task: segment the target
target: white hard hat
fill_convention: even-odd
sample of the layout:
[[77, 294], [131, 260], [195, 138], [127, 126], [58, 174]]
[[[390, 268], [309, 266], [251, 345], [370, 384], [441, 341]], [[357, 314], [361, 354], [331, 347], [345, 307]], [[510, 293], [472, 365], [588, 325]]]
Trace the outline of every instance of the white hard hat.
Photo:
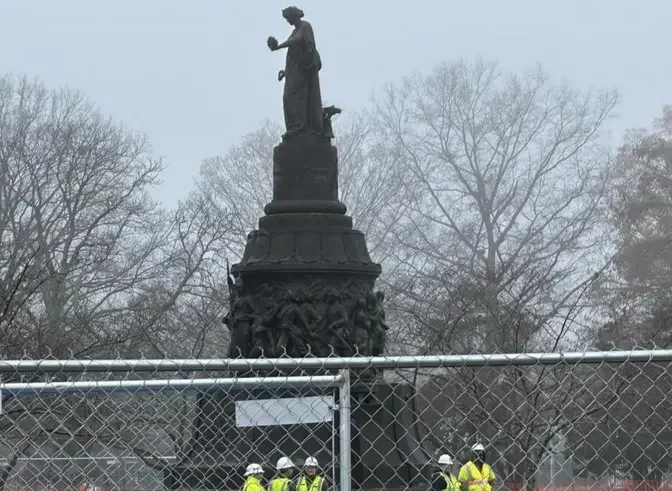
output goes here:
[[304, 467], [319, 467], [317, 459], [313, 457], [309, 457], [305, 460]]
[[276, 469], [278, 470], [282, 470], [291, 468], [295, 467], [293, 463], [290, 458], [286, 457], [281, 457], [277, 462]]
[[471, 452], [481, 452], [485, 451], [485, 449], [483, 445], [479, 443], [472, 446], [471, 450], [473, 451]]
[[449, 454], [444, 454], [440, 456], [438, 460], [438, 464], [443, 465], [452, 465], [453, 461]]
[[263, 474], [263, 469], [261, 465], [254, 463], [252, 463], [247, 466], [244, 476], [247, 476], [259, 474]]

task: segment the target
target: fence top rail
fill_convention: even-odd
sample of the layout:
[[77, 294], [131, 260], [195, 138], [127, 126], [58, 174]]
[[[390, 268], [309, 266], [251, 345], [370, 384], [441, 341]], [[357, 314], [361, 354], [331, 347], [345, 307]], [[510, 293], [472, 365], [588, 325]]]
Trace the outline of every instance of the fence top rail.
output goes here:
[[231, 359], [160, 359], [56, 360], [0, 360], [0, 373], [103, 372], [191, 372], [231, 370], [235, 371], [256, 370], [326, 369], [405, 368], [473, 367], [518, 365], [600, 364], [623, 363], [672, 362], [672, 349], [658, 349], [660, 350], [600, 351], [537, 353], [451, 355], [441, 356], [336, 357], [321, 358]]
[[237, 378], [221, 378], [154, 380], [87, 381], [61, 382], [36, 382], [0, 384], [0, 390], [4, 392], [23, 395], [53, 393], [59, 394], [88, 392], [93, 391], [131, 393], [138, 391], [155, 391], [195, 389], [228, 389], [232, 390], [256, 388], [301, 388], [309, 385], [315, 387], [325, 387], [338, 386], [344, 377], [340, 374], [335, 375], [313, 376], [261, 377]]

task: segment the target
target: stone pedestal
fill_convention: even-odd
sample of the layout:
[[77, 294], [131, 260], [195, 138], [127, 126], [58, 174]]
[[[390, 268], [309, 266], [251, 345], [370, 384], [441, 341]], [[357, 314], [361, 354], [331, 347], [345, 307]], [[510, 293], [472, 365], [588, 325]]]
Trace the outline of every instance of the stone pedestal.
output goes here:
[[344, 215], [347, 207], [338, 200], [338, 157], [337, 150], [327, 139], [310, 135], [298, 135], [289, 140], [284, 141], [274, 148], [273, 172], [274, 176], [273, 199], [265, 208], [266, 215], [303, 212], [316, 213], [334, 213]]
[[250, 232], [241, 262], [231, 268], [237, 283], [232, 288], [233, 302], [228, 322], [233, 337], [229, 357], [329, 356], [380, 355], [385, 344], [386, 326], [381, 295], [373, 291], [375, 282], [381, 271], [380, 265], [371, 261], [363, 233], [353, 228], [352, 219], [345, 214], [346, 206], [338, 200], [337, 150], [326, 138], [302, 135], [280, 143], [274, 150], [274, 199], [265, 207], [266, 215], [259, 220], [259, 229]]
[[[343, 203], [338, 200], [338, 158], [336, 149], [327, 138], [305, 135], [283, 141], [274, 150], [274, 198], [265, 208], [266, 215], [259, 220], [259, 227], [249, 234], [243, 257], [231, 270], [234, 279], [229, 279], [232, 301], [231, 310], [225, 320], [232, 336], [229, 357], [257, 358], [325, 356], [375, 356], [383, 354], [387, 327], [383, 307], [384, 296], [373, 289], [382, 268], [370, 259], [364, 235], [355, 229]], [[311, 454], [331, 469], [325, 469], [328, 477], [340, 475], [333, 465], [338, 462], [338, 425], [268, 426], [242, 429], [235, 426], [235, 399], [258, 399], [320, 395], [308, 389], [301, 391], [207, 392], [201, 395], [191, 451], [187, 461], [166, 471], [166, 487], [171, 488], [216, 489], [241, 489], [244, 467], [251, 462], [263, 463], [271, 478], [273, 462], [285, 454], [300, 461]], [[423, 439], [426, 434], [415, 410], [412, 386], [385, 384], [378, 372], [353, 373], [352, 406], [352, 489], [404, 489], [422, 482], [433, 451]]]

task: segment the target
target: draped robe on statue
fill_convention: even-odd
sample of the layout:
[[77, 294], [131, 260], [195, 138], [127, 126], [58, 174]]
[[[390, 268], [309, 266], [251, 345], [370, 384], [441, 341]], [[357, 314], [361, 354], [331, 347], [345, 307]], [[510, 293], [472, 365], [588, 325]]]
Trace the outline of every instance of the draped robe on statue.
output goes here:
[[303, 21], [293, 32], [291, 37], [300, 36], [302, 40], [287, 47], [284, 93], [283, 97], [284, 115], [287, 134], [303, 133], [321, 135], [323, 131], [323, 113], [318, 72], [321, 68], [321, 59], [316, 47], [312, 26], [307, 21]]

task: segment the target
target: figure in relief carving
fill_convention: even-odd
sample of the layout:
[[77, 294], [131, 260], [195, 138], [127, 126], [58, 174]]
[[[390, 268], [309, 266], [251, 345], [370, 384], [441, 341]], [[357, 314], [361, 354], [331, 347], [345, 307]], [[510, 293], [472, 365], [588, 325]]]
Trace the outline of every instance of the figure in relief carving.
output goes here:
[[279, 337], [274, 349], [273, 356], [278, 357], [282, 356], [299, 357], [307, 350], [305, 343], [298, 334], [298, 325], [301, 321], [301, 312], [299, 307], [295, 304], [288, 304], [283, 309], [280, 315]]
[[296, 357], [301, 357], [306, 355], [309, 351], [307, 341], [308, 333], [310, 332], [312, 323], [317, 314], [313, 311], [312, 312], [305, 308], [302, 309], [299, 302], [306, 299], [305, 294], [301, 291], [295, 293], [290, 290], [285, 294], [284, 303], [278, 315], [280, 332], [275, 352], [278, 357], [286, 352], [289, 356]]
[[378, 291], [375, 295], [371, 294], [367, 294], [367, 308], [371, 321], [370, 344], [369, 351], [372, 356], [382, 356], [386, 342], [387, 332], [389, 328], [385, 321], [384, 302], [384, 292]]
[[312, 26], [306, 21], [302, 20], [304, 16], [303, 11], [295, 6], [291, 6], [282, 10], [282, 15], [294, 29], [288, 39], [280, 44], [275, 37], [268, 37], [267, 44], [270, 50], [275, 51], [287, 48], [285, 67], [278, 75], [278, 80], [285, 80], [283, 99], [283, 103], [286, 132], [285, 136], [290, 136], [298, 134], [307, 134], [322, 135], [324, 119], [319, 78], [322, 62], [316, 46], [315, 38]]
[[370, 338], [371, 320], [365, 299], [358, 299], [356, 305], [355, 310], [353, 330], [353, 339], [357, 355], [366, 356], [370, 354], [369, 340]]
[[306, 340], [310, 346], [315, 345], [318, 340], [318, 331], [321, 318], [311, 303], [306, 302], [301, 304], [300, 308], [302, 313], [302, 317], [307, 322], [305, 336]]
[[231, 332], [233, 328], [233, 322], [232, 318], [233, 314], [233, 308], [236, 301], [242, 291], [242, 279], [239, 277], [234, 281], [231, 275], [228, 260], [226, 260], [226, 267], [227, 283], [229, 294], [229, 310], [223, 319], [223, 322]]
[[360, 291], [361, 285], [352, 283], [342, 292], [319, 281], [307, 287], [300, 283], [288, 287], [280, 283], [261, 285], [252, 293], [242, 293], [243, 285], [241, 278], [229, 279], [231, 310], [224, 319], [231, 334], [228, 357], [277, 357], [281, 356], [302, 357], [309, 355], [324, 357], [333, 354], [344, 356], [360, 355], [365, 356], [379, 356], [383, 354], [389, 329], [385, 317], [383, 292]]
[[250, 352], [250, 357], [255, 358], [263, 356], [271, 357], [276, 343], [274, 333], [272, 327], [277, 309], [272, 304], [263, 314], [254, 314], [251, 332], [254, 345]]
[[228, 318], [231, 326], [231, 339], [228, 356], [231, 358], [241, 357], [246, 358], [249, 354], [251, 329], [255, 319], [255, 307], [252, 295], [247, 295], [239, 296], [237, 292], [232, 309], [233, 316]]
[[333, 290], [329, 290], [326, 295], [327, 306], [325, 318], [326, 322], [327, 345], [332, 349], [334, 353], [343, 356], [350, 356], [351, 349], [348, 340], [348, 313], [345, 307], [340, 303], [338, 293]]

